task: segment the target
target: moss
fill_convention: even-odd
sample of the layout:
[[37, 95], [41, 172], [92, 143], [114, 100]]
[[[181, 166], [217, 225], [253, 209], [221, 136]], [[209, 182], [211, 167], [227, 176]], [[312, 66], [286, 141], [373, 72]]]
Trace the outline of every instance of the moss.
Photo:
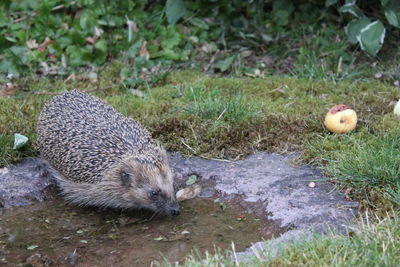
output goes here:
[[[20, 90], [15, 97], [0, 99], [0, 118], [2, 139], [17, 132], [27, 135], [34, 141], [35, 122], [43, 104], [51, 96], [31, 95], [35, 91], [60, 91], [73, 89], [88, 90], [99, 88], [94, 94], [106, 100], [122, 113], [143, 123], [167, 148], [190, 154], [234, 159], [243, 157], [257, 150], [284, 152], [305, 149], [305, 158], [310, 162], [317, 160], [322, 154], [330, 149], [327, 143], [318, 149], [309, 143], [320, 138], [330, 140], [330, 134], [325, 132], [322, 122], [325, 114], [333, 104], [345, 103], [357, 110], [360, 120], [360, 125], [353, 134], [357, 135], [362, 132], [381, 131], [389, 127], [389, 121], [395, 123], [393, 118], [386, 118], [383, 114], [390, 113], [392, 108], [387, 105], [391, 100], [399, 97], [397, 88], [378, 83], [346, 83], [334, 84], [321, 81], [315, 82], [284, 77], [268, 77], [263, 79], [210, 77], [193, 71], [174, 72], [168, 75], [160, 85], [152, 88], [138, 88], [144, 93], [144, 97], [138, 97], [120, 88], [118, 74], [123, 65], [117, 62], [104, 69], [99, 75], [99, 82], [93, 85], [83, 78], [66, 82], [60, 79], [18, 80]], [[9, 144], [2, 151], [2, 165], [19, 159], [22, 155], [9, 149]], [[213, 111], [210, 116], [203, 116], [199, 110], [193, 109], [196, 105], [201, 108]], [[195, 97], [190, 96], [190, 91], [194, 88], [201, 88], [200, 94]], [[341, 140], [331, 140], [332, 148]], [[222, 111], [226, 107], [233, 109], [231, 113]], [[29, 151], [34, 152], [34, 144]], [[9, 142], [2, 141], [2, 145]]]

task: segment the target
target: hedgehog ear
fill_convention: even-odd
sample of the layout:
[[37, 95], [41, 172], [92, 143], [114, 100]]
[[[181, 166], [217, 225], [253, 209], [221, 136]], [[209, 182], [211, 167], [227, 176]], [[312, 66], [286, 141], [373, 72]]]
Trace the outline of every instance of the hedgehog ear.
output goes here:
[[121, 170], [120, 177], [121, 181], [123, 186], [130, 187], [131, 187], [132, 178], [130, 174], [123, 170], [122, 172]]

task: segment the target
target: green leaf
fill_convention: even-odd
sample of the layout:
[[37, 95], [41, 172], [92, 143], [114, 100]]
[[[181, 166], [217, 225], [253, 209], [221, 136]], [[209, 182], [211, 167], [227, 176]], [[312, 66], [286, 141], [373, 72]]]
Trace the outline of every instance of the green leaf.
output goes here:
[[371, 23], [371, 21], [367, 18], [363, 18], [361, 19], [357, 19], [352, 21], [345, 27], [345, 31], [347, 35], [348, 41], [351, 43], [356, 44], [358, 41], [357, 37], [360, 35], [361, 30]]
[[274, 20], [277, 24], [281, 26], [285, 26], [289, 24], [289, 19], [290, 13], [288, 11], [284, 10], [278, 10], [273, 12], [273, 16]]
[[328, 7], [337, 3], [338, 0], [326, 0], [325, 3], [325, 7]]
[[9, 36], [5, 36], [5, 39], [11, 42], [15, 43], [18, 41], [14, 38]]
[[397, 12], [397, 13], [392, 9], [387, 9], [386, 11], [385, 9], [385, 14], [386, 18], [391, 25], [396, 27], [399, 28], [400, 28], [400, 12]]
[[381, 4], [382, 6], [386, 6], [389, 2], [391, 0], [381, 0]]
[[290, 15], [294, 10], [294, 5], [292, 0], [274, 0], [273, 3], [273, 12], [280, 11], [285, 11], [289, 13]]
[[351, 14], [357, 17], [357, 18], [361, 18], [365, 17], [365, 16], [359, 7], [352, 2], [348, 2], [350, 3], [347, 3], [338, 10], [339, 12], [346, 13], [346, 12]]
[[155, 53], [154, 52], [154, 57], [160, 57], [169, 60], [183, 60], [185, 59], [185, 55], [180, 51], [178, 51], [182, 53], [178, 53], [178, 52], [171, 49], [167, 49], [167, 48]]
[[161, 38], [163, 39], [161, 42], [161, 46], [164, 48], [171, 49], [177, 46], [181, 42], [182, 38], [180, 33], [176, 30], [174, 26], [168, 26], [167, 28], [162, 31]]
[[104, 53], [108, 52], [107, 51], [107, 42], [104, 40], [100, 40], [96, 42], [95, 47], [97, 49], [103, 52]]
[[94, 31], [94, 29], [97, 24], [97, 22], [95, 14], [93, 12], [87, 11], [85, 9], [85, 11], [81, 13], [79, 22], [82, 29], [83, 30], [93, 33]]
[[208, 23], [201, 19], [197, 18], [194, 18], [189, 21], [192, 25], [201, 29], [208, 30], [209, 28], [209, 27]]
[[221, 70], [221, 72], [225, 72], [232, 64], [234, 61], [236, 57], [235, 55], [233, 56], [231, 56], [217, 62], [213, 67]]
[[377, 21], [372, 22], [362, 29], [360, 34], [357, 38], [361, 46], [361, 49], [371, 56], [375, 56], [381, 48], [384, 41], [385, 33], [385, 28], [383, 24], [379, 20], [375, 20]]
[[16, 150], [20, 148], [26, 144], [28, 140], [28, 137], [25, 136], [20, 134], [14, 134], [14, 144], [13, 149]]
[[197, 180], [197, 176], [195, 175], [191, 175], [186, 182], [186, 185], [190, 185], [194, 184]]
[[186, 13], [186, 9], [182, 0], [167, 0], [166, 5], [166, 13], [167, 19], [169, 24], [174, 24]]
[[135, 58], [138, 53], [139, 50], [142, 44], [142, 41], [138, 41], [136, 42], [130, 46], [126, 53], [128, 58]]

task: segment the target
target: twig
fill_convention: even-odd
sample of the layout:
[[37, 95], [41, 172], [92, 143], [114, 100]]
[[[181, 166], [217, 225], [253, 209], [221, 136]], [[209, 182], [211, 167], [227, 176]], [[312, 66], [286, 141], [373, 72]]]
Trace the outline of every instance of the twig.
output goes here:
[[29, 16], [23, 16], [19, 18], [14, 20], [13, 23], [18, 23], [24, 20], [29, 17], [33, 17], [32, 18], [36, 16], [37, 14], [36, 10], [35, 12], [34, 10]]
[[[64, 8], [66, 6], [63, 4], [56, 6], [51, 9], [51, 11], [56, 11]], [[18, 23], [26, 19], [28, 16], [23, 16], [19, 18], [14, 20], [13, 22], [16, 23]], [[30, 13], [29, 17], [35, 17], [37, 14], [36, 10], [35, 12], [34, 10], [31, 15]]]
[[197, 153], [194, 149], [184, 142], [182, 138], [181, 141], [181, 142], [198, 157], [210, 160], [226, 162], [234, 162], [234, 161], [223, 159], [214, 158], [205, 156]]
[[63, 4], [59, 4], [61, 5], [56, 6], [51, 9], [51, 11], [56, 11], [65, 7], [65, 5]]
[[63, 92], [48, 92], [38, 91], [33, 93], [35, 95], [59, 95]]
[[28, 17], [24, 16], [19, 18], [15, 20], [14, 19], [14, 23], [18, 23], [26, 19]]
[[202, 155], [196, 155], [199, 157], [210, 160], [225, 162], [231, 163], [235, 161], [232, 160], [222, 159], [217, 158], [209, 157]]
[[198, 153], [191, 147], [182, 140], [184, 139], [181, 139], [181, 142], [190, 150], [195, 154], [197, 155]]

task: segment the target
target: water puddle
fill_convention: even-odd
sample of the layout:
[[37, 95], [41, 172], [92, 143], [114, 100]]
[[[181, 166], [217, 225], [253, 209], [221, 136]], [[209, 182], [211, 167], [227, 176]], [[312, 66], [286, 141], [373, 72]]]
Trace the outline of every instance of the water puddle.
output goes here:
[[280, 229], [261, 218], [248, 213], [242, 208], [213, 199], [199, 198], [182, 202], [181, 216], [175, 217], [152, 217], [151, 213], [142, 212], [124, 213], [113, 211], [100, 211], [90, 208], [82, 208], [66, 205], [62, 199], [56, 198], [27, 207], [12, 208], [4, 211], [0, 218], [0, 262], [5, 265], [14, 266], [21, 263], [29, 263], [34, 266], [57, 266], [71, 264], [78, 266], [149, 266], [153, 260], [162, 261], [166, 259], [171, 262], [181, 261], [191, 250], [196, 249], [200, 252], [208, 251], [213, 252], [216, 246], [222, 249], [230, 248], [231, 242], [235, 242], [236, 250], [243, 250], [254, 242], [259, 241], [263, 238], [267, 239], [279, 234]]

